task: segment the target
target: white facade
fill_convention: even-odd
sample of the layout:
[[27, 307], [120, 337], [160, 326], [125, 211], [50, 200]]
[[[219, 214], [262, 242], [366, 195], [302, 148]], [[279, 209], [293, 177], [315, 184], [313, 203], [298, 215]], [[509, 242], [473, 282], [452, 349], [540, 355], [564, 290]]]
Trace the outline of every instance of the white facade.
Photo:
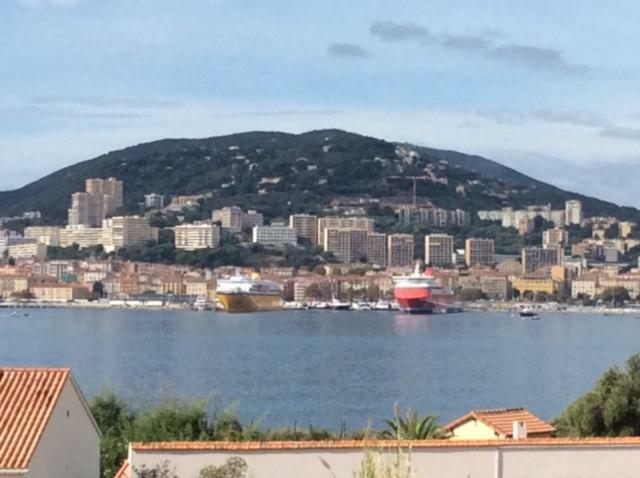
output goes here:
[[199, 222], [201, 223], [185, 224], [174, 227], [175, 239], [175, 245], [177, 249], [194, 251], [199, 249], [212, 248], [218, 247], [220, 242], [220, 227], [211, 223]]
[[[482, 441], [448, 442], [444, 440], [413, 442], [410, 450], [407, 444], [401, 451], [400, 464], [411, 462], [412, 476], [446, 478], [520, 478], [587, 477], [600, 478], [638, 476], [633, 470], [640, 470], [640, 439], [535, 439]], [[195, 444], [141, 445], [130, 446], [129, 461], [133, 468], [152, 467], [166, 461], [179, 477], [196, 478], [202, 469], [212, 465], [219, 466], [232, 457], [242, 458], [248, 466], [248, 476], [255, 478], [301, 478], [353, 477], [360, 470], [365, 453], [365, 444], [376, 462], [390, 464], [398, 459], [398, 446], [390, 442], [307, 443], [254, 443], [238, 445], [212, 444], [209, 450], [206, 443]]]
[[277, 225], [266, 226], [254, 225], [252, 232], [252, 241], [253, 243], [277, 247], [282, 247], [286, 245], [297, 246], [297, 236], [296, 231], [293, 227]]
[[582, 203], [577, 200], [570, 200], [565, 202], [565, 224], [568, 225], [574, 225], [572, 224], [581, 225], [583, 218]]

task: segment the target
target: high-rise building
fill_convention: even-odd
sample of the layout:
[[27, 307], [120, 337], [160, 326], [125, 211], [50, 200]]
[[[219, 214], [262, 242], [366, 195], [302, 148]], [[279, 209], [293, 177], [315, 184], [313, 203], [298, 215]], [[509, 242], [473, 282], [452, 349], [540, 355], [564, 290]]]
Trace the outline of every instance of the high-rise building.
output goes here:
[[327, 251], [327, 246], [324, 241], [325, 237], [324, 231], [327, 229], [341, 229], [358, 230], [368, 232], [374, 232], [374, 227], [375, 223], [373, 219], [361, 216], [331, 216], [327, 217], [318, 218], [317, 232], [318, 230], [318, 242]]
[[470, 238], [465, 240], [465, 262], [469, 267], [479, 265], [492, 265], [494, 261], [494, 239]]
[[115, 250], [145, 243], [151, 241], [156, 241], [158, 238], [159, 229], [150, 226], [148, 218], [140, 216], [117, 216], [103, 221], [103, 245], [105, 250], [109, 252]]
[[50, 246], [57, 247], [60, 243], [60, 228], [53, 226], [31, 226], [24, 229], [24, 237], [30, 239], [34, 239], [38, 242]]
[[582, 203], [577, 200], [569, 200], [565, 202], [565, 225], [581, 225], [583, 218]]
[[223, 229], [234, 233], [238, 233], [247, 228], [252, 229], [255, 225], [263, 226], [263, 215], [253, 210], [249, 210], [247, 213], [243, 212], [241, 208], [236, 206], [231, 206], [218, 209], [212, 211], [212, 222], [220, 222]]
[[294, 228], [283, 225], [272, 225], [268, 226], [260, 225], [254, 225], [252, 231], [252, 242], [258, 244], [276, 247], [283, 247], [287, 245], [293, 246], [297, 245], [297, 236], [296, 231]]
[[295, 229], [297, 236], [308, 241], [311, 245], [315, 245], [318, 243], [317, 228], [317, 216], [306, 214], [294, 214], [289, 216], [289, 226]]
[[346, 263], [351, 263], [360, 262], [366, 258], [367, 254], [367, 241], [368, 231], [355, 229], [342, 229], [326, 228], [323, 230], [324, 236], [323, 242], [326, 251], [333, 253], [336, 258], [341, 262]]
[[388, 267], [404, 267], [409, 266], [413, 263], [414, 257], [414, 237], [410, 234], [392, 234], [388, 236], [387, 243], [387, 263]]
[[367, 251], [366, 255], [368, 263], [382, 267], [386, 267], [387, 263], [387, 235], [383, 233], [369, 232], [367, 235]]
[[568, 242], [568, 233], [565, 229], [561, 228], [554, 228], [543, 231], [543, 238], [542, 242], [544, 247], [564, 247]]
[[561, 264], [562, 260], [562, 250], [558, 247], [539, 248], [539, 247], [522, 248], [522, 268], [523, 274], [528, 274], [542, 268]]
[[622, 238], [626, 238], [633, 233], [634, 230], [636, 226], [636, 224], [632, 222], [627, 221], [623, 221], [618, 224], [619, 232], [619, 236]]
[[144, 196], [145, 200], [145, 208], [150, 209], [162, 209], [164, 206], [164, 202], [165, 196], [160, 194], [151, 193]]
[[453, 261], [454, 237], [446, 234], [431, 234], [425, 236], [425, 264], [437, 267], [447, 267], [452, 265]]
[[123, 182], [113, 178], [104, 179], [98, 178], [90, 178], [85, 181], [85, 191], [73, 193], [71, 200], [71, 206], [68, 211], [68, 225], [73, 226], [82, 225], [92, 227], [99, 227], [108, 214], [111, 214], [123, 206]]
[[194, 250], [219, 247], [220, 239], [220, 227], [214, 224], [207, 222], [198, 222], [189, 224], [182, 224], [174, 227], [175, 241], [175, 245], [177, 249], [188, 250], [192, 251]]

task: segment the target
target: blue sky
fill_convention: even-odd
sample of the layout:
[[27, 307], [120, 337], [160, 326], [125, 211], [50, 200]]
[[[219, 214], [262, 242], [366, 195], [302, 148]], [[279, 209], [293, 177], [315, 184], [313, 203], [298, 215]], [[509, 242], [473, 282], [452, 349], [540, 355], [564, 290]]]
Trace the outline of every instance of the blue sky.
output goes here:
[[332, 126], [384, 138], [484, 155], [559, 186], [640, 207], [634, 172], [640, 163], [640, 110], [639, 85], [640, 3], [628, 1], [505, 1], [411, 0], [349, 2], [330, 0], [319, 2], [225, 0], [1, 0], [0, 15], [0, 190], [18, 187], [66, 165], [132, 144], [167, 137], [201, 137], [250, 130], [279, 130], [297, 132]]

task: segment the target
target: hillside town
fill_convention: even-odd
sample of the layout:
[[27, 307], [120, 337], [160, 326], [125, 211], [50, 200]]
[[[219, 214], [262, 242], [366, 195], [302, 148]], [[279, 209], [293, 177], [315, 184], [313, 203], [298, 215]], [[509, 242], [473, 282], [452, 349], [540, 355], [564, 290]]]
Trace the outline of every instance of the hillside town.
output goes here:
[[[328, 215], [292, 214], [286, 219], [267, 222], [261, 212], [232, 205], [213, 210], [209, 220], [185, 221], [185, 212], [199, 205], [199, 196], [173, 196], [166, 205], [163, 194], [146, 193], [142, 214], [130, 215], [120, 213], [124, 205], [124, 183], [115, 178], [87, 178], [85, 190], [71, 195], [67, 226], [28, 225], [20, 231], [10, 229], [15, 218], [2, 218], [3, 227], [0, 231], [0, 298], [9, 303], [28, 301], [53, 304], [88, 303], [119, 306], [215, 307], [217, 280], [240, 274], [247, 276], [258, 275], [279, 285], [284, 301], [299, 305], [336, 300], [379, 302], [393, 299], [394, 276], [410, 273], [417, 259], [430, 268], [441, 286], [454, 291], [459, 302], [484, 301], [572, 302], [587, 305], [600, 301], [617, 305], [637, 299], [640, 294], [640, 272], [637, 262], [621, 261], [640, 247], [635, 223], [611, 217], [584, 217], [581, 201], [567, 200], [564, 209], [552, 209], [550, 205], [533, 205], [519, 210], [509, 207], [492, 211], [479, 211], [474, 215], [462, 210], [447, 211], [428, 204], [399, 204], [394, 209], [399, 226], [430, 225], [433, 229], [467, 225], [473, 221], [497, 224], [522, 236], [540, 233], [540, 245], [521, 248], [520, 254], [503, 254], [496, 250], [495, 239], [484, 237], [458, 237], [438, 231], [426, 234], [383, 232], [358, 201], [337, 201]], [[211, 267], [130, 260], [117, 252], [133, 247], [157, 243], [162, 229], [151, 225], [157, 215], [170, 215], [178, 220], [174, 226], [163, 228], [171, 231], [172, 246], [177, 251], [214, 251], [230, 241], [248, 249], [257, 247], [264, 251], [302, 250], [316, 251], [320, 260], [315, 267], [272, 265], [242, 267], [242, 263]], [[56, 258], [50, 253], [67, 248], [79, 251], [97, 249], [101, 254], [72, 258]], [[18, 219], [32, 221], [42, 219], [38, 212], [31, 212]]]

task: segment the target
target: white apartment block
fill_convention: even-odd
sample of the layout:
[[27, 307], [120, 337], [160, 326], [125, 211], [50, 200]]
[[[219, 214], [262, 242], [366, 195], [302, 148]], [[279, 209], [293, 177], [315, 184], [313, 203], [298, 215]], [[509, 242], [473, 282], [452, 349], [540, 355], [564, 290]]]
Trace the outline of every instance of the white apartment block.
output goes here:
[[218, 247], [220, 243], [220, 227], [214, 224], [206, 222], [198, 222], [191, 224], [183, 224], [174, 227], [175, 239], [175, 245], [177, 249], [193, 251], [198, 249], [213, 248]]
[[316, 245], [318, 242], [318, 219], [316, 215], [302, 214], [294, 214], [289, 216], [289, 226], [295, 229], [298, 237], [308, 240], [311, 245]]
[[60, 230], [59, 235], [61, 247], [68, 247], [77, 244], [80, 248], [84, 248], [99, 245], [103, 243], [103, 228], [98, 228], [78, 225], [76, 226], [68, 226]]
[[324, 249], [327, 250], [327, 245], [325, 241], [325, 229], [332, 229], [355, 230], [369, 232], [374, 232], [375, 221], [371, 218], [360, 216], [330, 216], [326, 217], [318, 218], [317, 232], [318, 230], [318, 243], [323, 246]]
[[594, 298], [597, 293], [597, 281], [594, 279], [574, 279], [571, 284], [571, 295], [574, 300], [582, 296], [590, 298]]
[[431, 234], [425, 236], [425, 264], [437, 267], [447, 267], [453, 265], [454, 237], [446, 234]]
[[543, 231], [543, 246], [547, 247], [552, 246], [557, 246], [564, 247], [568, 242], [568, 233], [565, 229], [561, 228], [556, 228]]
[[150, 209], [163, 209], [164, 205], [165, 196], [160, 194], [152, 193], [144, 195], [145, 204], [145, 208]]
[[140, 216], [117, 216], [103, 221], [103, 243], [104, 249], [108, 252], [122, 248], [143, 244], [150, 241], [157, 241], [159, 230], [150, 226], [148, 218]]
[[581, 225], [583, 218], [582, 203], [577, 200], [570, 200], [565, 202], [565, 225]]
[[26, 227], [24, 231], [24, 237], [28, 239], [33, 239], [48, 246], [58, 247], [60, 243], [60, 228], [53, 226], [32, 226], [30, 227]]
[[212, 211], [212, 222], [219, 222], [223, 229], [227, 230], [234, 233], [238, 233], [247, 228], [252, 228], [255, 226], [262, 226], [264, 222], [263, 215], [254, 210], [250, 210], [245, 213], [240, 207], [233, 206], [217, 209]]
[[252, 242], [258, 244], [275, 247], [283, 247], [287, 245], [293, 246], [297, 246], [297, 237], [296, 230], [292, 227], [281, 225], [273, 225], [269, 226], [255, 225], [252, 231]]
[[47, 251], [47, 245], [29, 239], [17, 244], [10, 244], [7, 249], [9, 256], [15, 259], [31, 258], [35, 257], [41, 260], [46, 259]]

